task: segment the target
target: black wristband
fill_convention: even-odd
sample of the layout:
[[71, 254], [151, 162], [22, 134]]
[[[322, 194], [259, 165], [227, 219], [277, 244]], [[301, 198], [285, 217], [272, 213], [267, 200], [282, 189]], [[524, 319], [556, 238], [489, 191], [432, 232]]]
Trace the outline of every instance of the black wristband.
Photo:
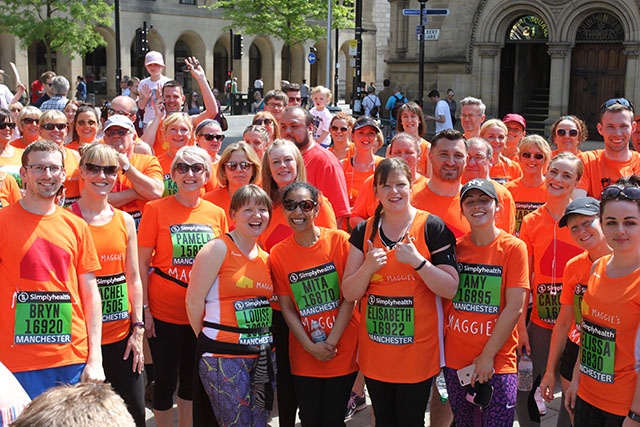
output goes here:
[[415, 271], [419, 271], [420, 270], [426, 265], [427, 261], [427, 259], [423, 259], [423, 260], [418, 267], [414, 268]]
[[634, 421], [640, 423], [640, 415], [630, 410], [628, 414], [628, 418], [629, 418]]

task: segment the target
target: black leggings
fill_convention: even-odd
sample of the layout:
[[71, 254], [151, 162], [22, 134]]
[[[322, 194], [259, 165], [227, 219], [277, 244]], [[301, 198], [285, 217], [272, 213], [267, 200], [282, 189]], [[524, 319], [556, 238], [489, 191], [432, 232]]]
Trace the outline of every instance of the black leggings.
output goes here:
[[342, 376], [323, 378], [301, 376], [293, 375], [298, 404], [299, 404], [301, 423], [306, 427], [344, 426], [345, 409], [348, 403], [352, 387], [356, 377], [357, 372]]
[[[289, 329], [280, 310], [273, 310], [273, 332], [276, 355], [277, 375], [276, 373], [277, 389], [277, 399], [279, 423], [279, 427], [294, 427], [298, 405], [294, 385], [293, 377], [291, 373], [289, 354]], [[346, 411], [346, 405], [344, 411]]]
[[430, 394], [433, 377], [421, 382], [413, 384], [397, 383], [390, 383], [374, 380], [365, 376], [366, 383], [372, 403], [376, 421], [376, 427], [423, 427], [425, 424], [425, 414]]

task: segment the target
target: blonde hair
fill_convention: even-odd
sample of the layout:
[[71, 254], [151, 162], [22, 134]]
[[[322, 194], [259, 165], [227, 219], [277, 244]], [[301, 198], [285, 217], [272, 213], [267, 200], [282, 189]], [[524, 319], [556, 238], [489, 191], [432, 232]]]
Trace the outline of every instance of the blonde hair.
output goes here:
[[108, 165], [119, 166], [118, 153], [109, 145], [97, 143], [86, 144], [80, 147], [81, 158], [80, 161], [80, 165], [88, 164]]
[[482, 138], [484, 134], [489, 128], [494, 127], [498, 127], [504, 131], [505, 135], [509, 134], [508, 133], [508, 129], [502, 120], [498, 119], [489, 119], [483, 123], [480, 129], [480, 135]]
[[306, 170], [302, 156], [297, 146], [291, 141], [283, 139], [275, 139], [272, 143], [266, 150], [262, 160], [262, 186], [274, 202], [279, 202], [280, 198], [279, 188], [272, 175], [270, 165], [271, 160], [270, 155], [272, 151], [275, 147], [289, 147], [294, 158], [295, 159], [297, 172], [294, 181], [302, 181], [306, 182]]
[[332, 96], [332, 92], [327, 88], [323, 86], [317, 86], [312, 89], [311, 94], [312, 98], [316, 93], [319, 93], [324, 94], [327, 99], [327, 103], [331, 102]]
[[240, 142], [233, 143], [227, 146], [222, 153], [219, 162], [218, 161], [219, 166], [217, 169], [217, 178], [220, 184], [224, 186], [228, 186], [228, 179], [226, 175], [225, 163], [228, 162], [234, 152], [239, 151], [244, 151], [248, 161], [253, 164], [252, 173], [249, 182], [254, 183], [261, 172], [261, 164], [257, 154], [250, 145], [243, 141], [238, 141]]

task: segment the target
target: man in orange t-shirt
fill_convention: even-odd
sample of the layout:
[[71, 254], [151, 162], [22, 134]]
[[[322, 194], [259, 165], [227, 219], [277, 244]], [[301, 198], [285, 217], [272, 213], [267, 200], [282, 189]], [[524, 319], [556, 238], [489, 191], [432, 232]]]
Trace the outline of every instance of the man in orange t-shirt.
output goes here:
[[105, 378], [102, 366], [101, 345], [102, 312], [100, 296], [94, 273], [100, 266], [88, 226], [82, 219], [56, 205], [56, 199], [65, 177], [62, 149], [53, 142], [39, 140], [27, 147], [20, 175], [26, 184], [26, 194], [20, 201], [0, 210], [0, 278], [3, 284], [0, 288], [0, 299], [4, 308], [0, 313], [0, 361], [11, 370], [31, 398], [60, 383], [71, 384], [81, 381], [103, 382]]

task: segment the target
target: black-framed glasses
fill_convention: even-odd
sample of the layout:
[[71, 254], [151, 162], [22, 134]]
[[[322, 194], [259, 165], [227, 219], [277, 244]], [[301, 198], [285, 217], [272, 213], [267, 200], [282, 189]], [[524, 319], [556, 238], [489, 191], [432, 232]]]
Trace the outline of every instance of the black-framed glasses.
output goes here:
[[348, 131], [348, 127], [344, 127], [332, 126], [331, 127], [330, 129], [335, 132], [339, 131], [343, 132], [347, 132]]
[[51, 131], [55, 129], [62, 131], [68, 127], [68, 124], [64, 123], [49, 123], [41, 125], [41, 128], [48, 131]]
[[602, 191], [601, 196], [601, 200], [618, 200], [622, 199], [635, 200], [640, 200], [640, 187], [635, 186], [622, 188], [616, 185], [612, 185], [607, 187]]
[[273, 120], [268, 118], [263, 118], [265, 119], [255, 119], [253, 122], [254, 125], [269, 125], [273, 124]]
[[115, 165], [103, 166], [89, 163], [85, 163], [83, 166], [87, 174], [94, 175], [98, 175], [101, 171], [107, 176], [113, 176], [118, 174], [119, 166]]
[[576, 129], [571, 129], [567, 131], [568, 130], [562, 129], [557, 129], [556, 132], [557, 135], [563, 137], [567, 135], [567, 132], [570, 137], [576, 137], [578, 134], [578, 130]]
[[47, 170], [52, 175], [58, 175], [65, 167], [58, 165], [24, 165], [25, 168], [30, 170], [34, 173], [40, 175], [44, 174]]
[[123, 137], [130, 133], [131, 131], [127, 129], [109, 129], [105, 131], [104, 130], [104, 135], [108, 137], [113, 137], [118, 136]]
[[542, 160], [544, 159], [544, 155], [541, 153], [537, 153], [523, 152], [519, 154], [524, 158], [529, 159], [532, 157], [537, 160]]
[[16, 125], [16, 123], [12, 122], [3, 122], [5, 123], [0, 123], [0, 130], [3, 130], [8, 128], [12, 130], [15, 129]]
[[22, 122], [26, 124], [37, 124], [39, 123], [39, 119], [37, 118], [30, 118], [26, 117], [22, 119]]
[[203, 137], [208, 141], [216, 140], [221, 142], [222, 141], [225, 139], [225, 135], [221, 134], [217, 134], [205, 133], [207, 134], [202, 134], [198, 135], [198, 137], [202, 136]]
[[251, 167], [253, 167], [253, 163], [245, 161], [239, 162], [232, 161], [224, 163], [225, 168], [230, 171], [234, 171], [239, 168], [240, 168], [241, 171], [245, 171]]
[[177, 173], [182, 174], [187, 174], [190, 169], [194, 175], [202, 174], [206, 169], [205, 165], [201, 163], [196, 163], [191, 165], [184, 163], [177, 163], [174, 169]]
[[291, 212], [295, 211], [299, 206], [302, 212], [309, 212], [313, 210], [317, 204], [317, 202], [310, 200], [306, 200], [296, 201], [292, 199], [284, 199], [282, 203], [283, 203], [283, 208], [288, 211]]
[[605, 110], [609, 108], [614, 105], [618, 104], [631, 110], [632, 112], [634, 109], [633, 104], [628, 100], [625, 98], [612, 98], [603, 103], [601, 107], [601, 111]]
[[488, 156], [478, 154], [476, 155], [468, 155], [468, 160], [469, 162], [473, 161], [477, 163], [481, 162], [488, 159]]
[[265, 105], [271, 108], [278, 109], [284, 109], [285, 107], [285, 105], [280, 103], [266, 103]]

